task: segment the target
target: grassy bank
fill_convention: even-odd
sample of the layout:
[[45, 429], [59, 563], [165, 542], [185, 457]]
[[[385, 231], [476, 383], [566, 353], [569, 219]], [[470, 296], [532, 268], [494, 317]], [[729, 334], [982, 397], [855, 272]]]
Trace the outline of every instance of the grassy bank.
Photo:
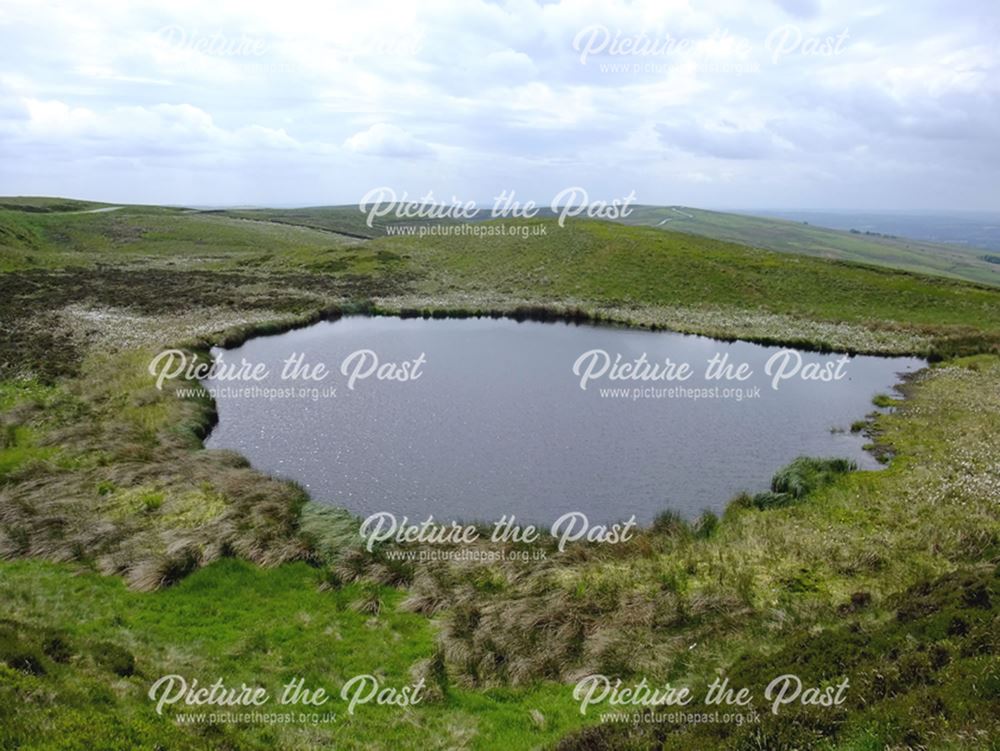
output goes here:
[[656, 324], [688, 332], [801, 342], [845, 350], [924, 353], [958, 344], [968, 336], [979, 340], [970, 351], [996, 347], [1000, 320], [997, 290], [863, 266], [781, 254], [650, 228], [626, 228], [607, 223], [579, 222], [559, 228], [554, 222], [536, 222], [545, 235], [487, 237], [473, 242], [464, 237], [388, 238], [377, 242], [426, 271], [413, 285], [431, 299], [442, 289], [459, 289], [467, 299], [515, 298], [541, 302], [594, 305], [639, 323]]
[[[791, 724], [770, 720], [763, 726], [768, 738], [822, 737], [830, 748], [878, 748], [934, 738], [941, 748], [981, 748], [998, 698], [987, 690], [968, 693], [968, 679], [989, 688], [994, 680], [995, 586], [981, 564], [996, 557], [1000, 530], [995, 512], [997, 424], [1000, 362], [983, 357], [931, 370], [910, 387], [910, 399], [869, 428], [898, 452], [888, 470], [807, 479], [806, 493], [767, 511], [738, 498], [720, 523], [689, 527], [666, 515], [626, 548], [576, 548], [541, 565], [409, 565], [386, 568], [386, 558], [352, 552], [350, 520], [310, 511], [296, 531], [315, 565], [287, 564], [262, 571], [223, 557], [158, 593], [129, 592], [120, 578], [96, 575], [87, 556], [56, 566], [35, 560], [3, 564], [2, 600], [9, 605], [2, 645], [7, 666], [5, 740], [42, 748], [63, 748], [62, 739], [103, 748], [125, 748], [154, 739], [182, 748], [213, 742], [236, 748], [303, 747], [333, 741], [346, 748], [532, 748], [564, 738], [568, 748], [648, 748], [660, 736], [679, 749], [732, 741], [732, 748], [752, 748], [753, 736], [698, 729], [691, 738], [672, 725], [627, 731], [578, 714], [570, 692], [574, 677], [596, 670], [623, 677], [702, 686], [719, 666], [730, 666], [734, 678], [755, 685], [771, 672], [801, 665], [817, 680], [832, 680], [847, 671], [859, 686], [846, 715], [793, 714]], [[401, 714], [375, 712], [322, 727], [182, 726], [153, 714], [144, 693], [154, 678], [168, 671], [278, 685], [300, 674], [335, 691], [348, 675], [377, 668], [398, 683], [442, 659], [446, 668], [434, 701]], [[160, 484], [153, 504], [144, 485], [109, 490], [135, 501], [119, 512], [136, 524], [176, 530], [181, 486], [154, 463], [145, 469]], [[874, 680], [883, 644], [907, 658], [887, 686]], [[797, 643], [825, 643], [804, 662]], [[64, 445], [42, 460], [51, 468], [63, 460]], [[900, 617], [914, 601], [919, 592], [930, 604]], [[908, 711], [925, 700], [934, 700], [932, 712]], [[33, 386], [33, 398], [54, 398], [48, 389]], [[212, 530], [210, 518], [200, 517], [197, 531]], [[374, 596], [382, 606], [374, 617], [367, 605]], [[216, 457], [216, 452], [192, 451], [191, 456]]]
[[[0, 626], [0, 746], [7, 748], [98, 748], [109, 751], [159, 747], [181, 749], [456, 748], [485, 737], [509, 748], [530, 748], [553, 741], [578, 724], [572, 704], [555, 685], [480, 693], [445, 687], [404, 712], [373, 705], [359, 706], [352, 716], [338, 697], [323, 711], [336, 713], [332, 720], [264, 724], [209, 722], [180, 724], [175, 717], [198, 708], [170, 707], [159, 717], [145, 693], [160, 675], [178, 674], [210, 683], [220, 676], [230, 685], [266, 686], [273, 694], [294, 677], [335, 694], [349, 677], [374, 672], [384, 686], [406, 686], [434, 653], [432, 628], [424, 618], [398, 610], [401, 593], [386, 588], [380, 593], [385, 605], [377, 618], [358, 611], [354, 604], [365, 595], [359, 586], [321, 592], [315, 570], [300, 564], [264, 570], [228, 559], [194, 574], [176, 586], [151, 595], [128, 591], [120, 580], [81, 572], [73, 567], [30, 562], [3, 563], [0, 596], [8, 607]], [[294, 717], [302, 708], [269, 708]], [[533, 720], [528, 707], [541, 714], [545, 721]]]

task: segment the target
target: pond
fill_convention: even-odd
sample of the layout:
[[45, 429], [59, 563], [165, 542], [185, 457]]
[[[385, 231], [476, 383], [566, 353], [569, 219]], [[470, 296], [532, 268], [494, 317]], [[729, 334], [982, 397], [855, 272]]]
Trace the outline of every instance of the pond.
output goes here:
[[[878, 466], [850, 425], [872, 411], [872, 396], [891, 392], [901, 375], [923, 367], [923, 360], [815, 353], [669, 333], [600, 326], [478, 318], [429, 320], [358, 316], [320, 323], [279, 335], [256, 338], [235, 349], [215, 352], [221, 369], [202, 383], [217, 399], [219, 421], [206, 446], [236, 450], [261, 471], [300, 482], [315, 501], [344, 507], [362, 516], [385, 511], [417, 521], [495, 521], [513, 514], [518, 521], [547, 524], [566, 512], [582, 512], [594, 523], [635, 518], [643, 524], [669, 508], [691, 519], [705, 509], [720, 511], [737, 492], [766, 490], [773, 473], [800, 455], [849, 457], [864, 469]], [[253, 382], [227, 380], [222, 364], [260, 367]]]

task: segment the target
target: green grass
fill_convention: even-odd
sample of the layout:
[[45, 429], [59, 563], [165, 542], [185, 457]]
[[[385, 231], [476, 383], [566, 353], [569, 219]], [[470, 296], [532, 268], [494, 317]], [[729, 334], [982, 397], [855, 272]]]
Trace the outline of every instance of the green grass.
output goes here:
[[889, 616], [871, 617], [867, 593], [859, 591], [843, 609], [843, 623], [822, 630], [804, 629], [771, 653], [745, 654], [726, 673], [731, 686], [750, 688], [757, 696], [774, 677], [787, 674], [790, 665], [806, 686], [837, 686], [845, 677], [849, 682], [842, 707], [784, 706], [776, 717], [762, 701], [760, 722], [733, 728], [718, 724], [680, 726], [664, 723], [591, 727], [577, 732], [559, 746], [564, 751], [593, 748], [682, 750], [696, 748], [782, 749], [803, 748], [823, 750], [860, 751], [891, 748], [929, 748], [954, 751], [988, 746], [996, 736], [1000, 714], [1000, 668], [995, 657], [1000, 644], [993, 622], [1000, 590], [1000, 568], [985, 566], [946, 575], [913, 586], [891, 602]]
[[773, 476], [770, 490], [753, 496], [740, 497], [738, 503], [761, 510], [783, 506], [799, 501], [823, 487], [837, 480], [841, 475], [857, 469], [856, 463], [843, 459], [822, 459], [800, 456]]
[[14, 211], [37, 213], [64, 212], [74, 212], [105, 208], [113, 204], [55, 197], [15, 196], [17, 197], [0, 197], [0, 209], [8, 209]]
[[[945, 244], [902, 238], [877, 237], [812, 226], [805, 223], [680, 207], [635, 206], [629, 216], [621, 220], [622, 224], [653, 227], [782, 252], [857, 262], [993, 285], [1000, 285], [1000, 269], [983, 257], [983, 251]], [[226, 215], [308, 227], [357, 237], [376, 238], [386, 235], [386, 227], [392, 225], [426, 225], [448, 223], [437, 220], [407, 220], [385, 217], [376, 220], [371, 228], [366, 225], [367, 216], [354, 205], [282, 209], [226, 210]], [[552, 218], [548, 209], [539, 212], [540, 218]]]
[[0, 269], [77, 267], [90, 268], [98, 264], [129, 265], [135, 263], [178, 269], [235, 270], [265, 266], [301, 268], [323, 263], [329, 255], [358, 242], [349, 238], [294, 226], [244, 220], [183, 210], [142, 207], [125, 207], [119, 210], [103, 213], [33, 213], [0, 211]]
[[[331, 206], [294, 209], [265, 209], [227, 210], [223, 212], [226, 216], [231, 216], [252, 220], [307, 227], [342, 235], [346, 237], [364, 238], [369, 239], [381, 236], [385, 233], [386, 222], [382, 220], [374, 222], [372, 227], [367, 227], [366, 216], [355, 206]], [[419, 220], [413, 223], [424, 223]]]
[[623, 220], [627, 224], [649, 226], [750, 245], [777, 251], [873, 264], [914, 272], [937, 275], [1000, 286], [1000, 270], [983, 257], [983, 250], [905, 238], [878, 237], [813, 226], [806, 223], [681, 207], [637, 206], [631, 215]]
[[32, 427], [9, 415], [4, 419], [3, 415], [16, 406], [29, 410], [53, 409], [58, 398], [58, 389], [33, 381], [7, 382], [0, 381], [0, 483], [9, 475], [19, 468], [34, 462], [40, 462], [51, 458], [58, 450], [52, 446], [39, 446], [37, 442], [38, 434]]
[[[350, 676], [375, 673], [386, 687], [412, 684], [412, 669], [435, 654], [431, 627], [424, 618], [397, 610], [400, 593], [383, 587], [384, 609], [376, 619], [356, 611], [357, 585], [331, 593], [318, 590], [316, 572], [303, 564], [264, 570], [236, 561], [220, 561], [164, 591], [145, 595], [128, 591], [119, 579], [86, 573], [74, 576], [69, 568], [35, 562], [0, 563], [0, 596], [7, 606], [0, 635], [0, 747], [41, 749], [72, 748], [127, 749], [156, 746], [197, 749], [210, 747], [387, 749], [404, 748], [528, 748], [552, 741], [579, 724], [573, 701], [560, 687], [542, 684], [519, 690], [500, 689], [482, 694], [446, 685], [443, 695], [435, 684], [422, 702], [404, 712], [374, 705], [360, 706], [352, 717], [337, 692]], [[182, 726], [173, 720], [176, 712], [198, 713], [196, 707], [174, 707], [158, 718], [146, 693], [156, 677], [175, 673], [207, 684], [222, 676], [227, 685], [260, 685], [276, 695], [284, 684], [299, 676], [310, 687], [324, 687], [335, 697], [323, 710], [337, 713], [336, 721], [326, 724]], [[14, 625], [15, 640], [2, 641], [3, 624]], [[545, 719], [544, 730], [533, 721], [529, 709], [536, 709]], [[35, 669], [25, 671], [24, 655], [34, 656]], [[55, 660], [48, 653], [54, 640], [61, 646]], [[290, 713], [275, 701], [268, 711]]]
[[388, 238], [377, 241], [381, 246], [408, 253], [418, 265], [447, 275], [464, 289], [494, 290], [534, 299], [595, 300], [614, 305], [676, 305], [770, 312], [819, 320], [858, 323], [876, 322], [915, 327], [965, 326], [993, 332], [1000, 329], [1000, 292], [992, 289], [852, 264], [769, 252], [670, 231], [622, 227], [602, 222], [576, 222], [561, 228], [546, 221], [546, 236], [522, 238], [498, 237], [472, 242], [465, 238]]
[[18, 468], [35, 461], [41, 461], [50, 457], [55, 450], [50, 447], [40, 447], [35, 444], [32, 431], [22, 426], [4, 425], [3, 434], [0, 438], [0, 481]]

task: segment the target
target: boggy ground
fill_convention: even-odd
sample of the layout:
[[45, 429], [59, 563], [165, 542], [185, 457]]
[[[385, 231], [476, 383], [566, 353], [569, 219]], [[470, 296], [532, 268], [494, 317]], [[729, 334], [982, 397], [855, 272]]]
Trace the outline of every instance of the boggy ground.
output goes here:
[[[2, 307], [0, 513], [0, 590], [5, 607], [0, 634], [0, 746], [34, 748], [226, 747], [531, 748], [559, 743], [568, 748], [988, 748], [998, 733], [996, 544], [1000, 535], [1000, 359], [996, 355], [1000, 293], [980, 287], [762, 252], [665, 233], [584, 223], [538, 247], [531, 239], [466, 247], [448, 238], [388, 239], [361, 245], [318, 231], [196, 216], [129, 208], [101, 215], [17, 215], [17, 231], [31, 244], [4, 248], [18, 266], [0, 277]], [[829, 475], [786, 503], [734, 502], [723, 518], [686, 525], [667, 515], [627, 546], [575, 547], [542, 563], [478, 565], [404, 563], [357, 549], [355, 522], [346, 514], [314, 507], [296, 486], [264, 478], [231, 453], [203, 450], [199, 440], [213, 420], [212, 406], [155, 390], [144, 366], [160, 347], [181, 343], [196, 350], [349, 310], [372, 309], [409, 313], [490, 311], [542, 316], [554, 311], [723, 336], [945, 358], [906, 386], [907, 398], [865, 428], [895, 456], [885, 471]], [[298, 674], [334, 688], [356, 672], [374, 672], [397, 684], [423, 675], [432, 688], [424, 704], [402, 711], [376, 709], [326, 725], [183, 725], [156, 716], [144, 694], [154, 678], [169, 671], [278, 685]], [[796, 710], [752, 726], [601, 723], [597, 708], [582, 717], [572, 697], [572, 681], [589, 672], [701, 687], [719, 671], [757, 689], [773, 673], [798, 672], [816, 682], [851, 677], [849, 703], [835, 712]]]

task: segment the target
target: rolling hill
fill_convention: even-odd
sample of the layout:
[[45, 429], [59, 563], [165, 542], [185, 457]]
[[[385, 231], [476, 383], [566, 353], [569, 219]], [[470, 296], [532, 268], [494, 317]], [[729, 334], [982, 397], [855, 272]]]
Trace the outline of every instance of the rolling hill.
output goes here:
[[[164, 285], [181, 285], [184, 296], [206, 302], [231, 298], [242, 285], [262, 305], [298, 290], [311, 299], [320, 294], [377, 301], [392, 298], [392, 307], [426, 310], [444, 305], [472, 312], [499, 310], [515, 300], [562, 308], [582, 308], [607, 318], [688, 332], [853, 351], [937, 354], [994, 350], [1000, 340], [1000, 289], [954, 279], [799, 253], [779, 252], [675, 230], [672, 221], [660, 226], [630, 226], [595, 220], [571, 220], [563, 228], [553, 219], [494, 221], [444, 234], [385, 236], [364, 240], [335, 231], [362, 219], [346, 210], [258, 211], [249, 216], [161, 207], [126, 206], [114, 211], [0, 211], [0, 271], [60, 271], [58, 295], [67, 300], [103, 302], [111, 299], [148, 308], [162, 307]], [[4, 309], [14, 314], [30, 301], [13, 299], [36, 283], [0, 277], [11, 297]], [[298, 223], [318, 217], [328, 228], [320, 229]]]
[[[629, 217], [620, 220], [623, 224], [655, 227], [782, 252], [864, 263], [1000, 286], [1000, 265], [985, 260], [986, 250], [898, 237], [880, 236], [819, 227], [800, 222], [681, 207], [636, 206]], [[388, 226], [421, 225], [447, 223], [436, 220], [379, 219], [370, 228], [356, 205], [283, 209], [221, 210], [221, 214], [241, 218], [299, 225], [358, 238], [374, 238], [386, 234]], [[550, 218], [553, 214], [548, 210], [542, 210], [537, 217]], [[489, 219], [484, 210], [478, 221]]]
[[[982, 249], [896, 237], [857, 233], [814, 226], [807, 223], [682, 207], [637, 206], [620, 224], [643, 226], [700, 236], [774, 251], [868, 264], [996, 286], [1000, 286], [1000, 264], [987, 261], [988, 253]], [[368, 227], [365, 216], [356, 205], [307, 207], [290, 209], [252, 208], [196, 210], [176, 207], [124, 206], [57, 198], [18, 197], [0, 198], [0, 247], [16, 247], [16, 237], [27, 238], [29, 234], [22, 225], [25, 214], [48, 215], [50, 224], [66, 222], [68, 215], [91, 213], [157, 214], [175, 217], [184, 214], [287, 226], [325, 234], [328, 238], [312, 237], [318, 243], [363, 241], [382, 237], [401, 227], [456, 224], [451, 220], [381, 218]], [[241, 235], [234, 222], [230, 222], [229, 235]], [[538, 219], [552, 218], [552, 211], [542, 210]], [[490, 219], [484, 210], [474, 221], [478, 222]], [[247, 227], [243, 234], [252, 236], [257, 230]]]
[[984, 261], [985, 250], [898, 237], [876, 236], [814, 226], [806, 223], [681, 207], [638, 206], [623, 222], [633, 225], [649, 226], [735, 242], [776, 251], [873, 264], [995, 285], [1000, 285], [1000, 265]]

